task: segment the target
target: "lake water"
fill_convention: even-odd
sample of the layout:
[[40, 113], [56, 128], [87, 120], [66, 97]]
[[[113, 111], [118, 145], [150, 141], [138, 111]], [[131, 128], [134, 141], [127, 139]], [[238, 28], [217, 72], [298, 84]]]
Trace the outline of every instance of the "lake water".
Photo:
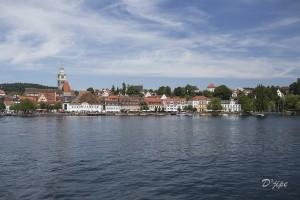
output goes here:
[[[181, 199], [300, 199], [300, 117], [268, 117], [261, 119], [254, 117], [244, 117], [232, 116], [222, 117], [134, 116], [108, 116], [92, 117], [61, 116], [57, 117], [0, 117], [0, 199], [141, 199]], [[286, 187], [272, 187], [275, 180], [282, 181]], [[262, 179], [268, 179], [270, 183], [266, 188], [262, 183]]]

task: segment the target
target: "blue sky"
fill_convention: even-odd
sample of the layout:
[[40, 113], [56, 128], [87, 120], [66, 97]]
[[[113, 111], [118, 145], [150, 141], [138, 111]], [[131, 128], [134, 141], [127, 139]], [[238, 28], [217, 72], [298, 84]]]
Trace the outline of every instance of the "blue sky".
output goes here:
[[59, 1], [49, 0], [2, 0], [0, 6], [0, 83], [17, 82], [29, 82], [56, 86], [56, 75], [62, 62], [68, 76], [67, 78], [72, 88], [79, 90], [91, 86], [95, 88], [110, 88], [112, 84], [120, 87], [123, 81], [128, 84], [142, 85], [146, 88], [156, 89], [161, 85], [170, 85], [172, 88], [189, 84], [197, 85], [202, 90], [211, 82], [217, 85], [225, 84], [232, 88], [239, 87], [254, 87], [258, 84], [273, 85], [288, 85], [296, 80], [300, 75], [300, 0], [150, 0], [63, 0]]

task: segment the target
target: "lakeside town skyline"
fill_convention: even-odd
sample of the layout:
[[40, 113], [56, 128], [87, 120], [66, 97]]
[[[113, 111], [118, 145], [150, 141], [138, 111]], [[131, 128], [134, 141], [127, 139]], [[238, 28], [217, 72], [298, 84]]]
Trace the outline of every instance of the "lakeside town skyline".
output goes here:
[[165, 0], [145, 1], [128, 0], [98, 1], [60, 1], [54, 4], [50, 1], [9, 1], [5, 0], [1, 2], [0, 27], [0, 83], [19, 82], [29, 82], [47, 85], [55, 85], [50, 74], [54, 75], [61, 62], [72, 79], [68, 79], [75, 90], [82, 90], [88, 87], [109, 87], [113, 85], [119, 85], [123, 82], [134, 85], [142, 84], [147, 88], [156, 88], [162, 85], [169, 85], [173, 88], [182, 85], [190, 84], [196, 85], [202, 90], [212, 82], [218, 85], [225, 84], [232, 88], [241, 87], [254, 87], [258, 84], [286, 86], [300, 75], [299, 48], [299, 40], [300, 20], [298, 12], [300, 7], [300, 3], [296, 1], [235, 1], [225, 2], [221, 0], [213, 1], [191, 1], [177, 2]]
[[162, 86], [155, 90], [145, 90], [143, 85], [131, 85], [123, 82], [121, 87], [112, 85], [111, 89], [98, 89], [90, 87], [85, 90], [78, 91], [72, 90], [67, 78], [64, 68], [59, 68], [57, 76], [57, 87], [49, 88], [41, 85], [35, 84], [18, 83], [14, 84], [1, 84], [1, 88], [6, 87], [8, 93], [6, 94], [4, 90], [0, 90], [1, 101], [0, 103], [2, 109], [27, 112], [35, 111], [36, 109], [59, 110], [63, 112], [90, 113], [102, 114], [103, 112], [108, 113], [133, 112], [141, 111], [164, 112], [176, 112], [184, 110], [196, 112], [202, 112], [221, 111], [232, 113], [238, 113], [242, 112], [247, 113], [251, 111], [270, 111], [275, 112], [284, 111], [286, 107], [291, 110], [300, 110], [300, 79], [286, 87], [272, 86], [265, 87], [261, 83], [255, 88], [239, 88], [231, 89], [224, 85], [217, 86], [212, 83], [207, 86], [206, 90], [201, 91], [195, 86], [187, 84], [185, 87], [177, 87], [172, 90], [169, 86]]

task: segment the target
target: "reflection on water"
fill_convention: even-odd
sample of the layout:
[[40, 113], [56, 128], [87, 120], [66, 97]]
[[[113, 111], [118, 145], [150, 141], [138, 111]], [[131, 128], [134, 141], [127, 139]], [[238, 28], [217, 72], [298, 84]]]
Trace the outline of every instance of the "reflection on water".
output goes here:
[[[0, 138], [0, 199], [179, 199], [238, 199], [242, 198], [281, 199], [288, 197], [293, 200], [300, 196], [300, 155], [300, 117], [268, 117], [263, 119], [235, 116], [209, 117], [204, 116], [188, 117], [167, 116], [163, 117], [112, 116], [108, 117], [87, 117], [63, 116], [61, 117], [33, 117], [29, 118], [7, 117], [0, 118], [1, 133]], [[288, 182], [288, 187], [279, 189], [263, 188], [261, 181], [265, 178], [275, 179]]]

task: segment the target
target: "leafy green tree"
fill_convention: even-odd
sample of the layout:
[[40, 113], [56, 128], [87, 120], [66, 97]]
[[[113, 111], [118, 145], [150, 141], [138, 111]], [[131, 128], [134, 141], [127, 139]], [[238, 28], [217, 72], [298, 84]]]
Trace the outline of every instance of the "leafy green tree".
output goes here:
[[198, 90], [197, 86], [194, 86], [187, 84], [184, 89], [185, 90], [185, 94], [191, 97], [194, 97], [196, 94], [196, 90]]
[[126, 85], [123, 81], [122, 86], [122, 94], [125, 95], [126, 93]]
[[58, 102], [53, 106], [53, 109], [57, 110], [62, 109], [62, 104]]
[[292, 110], [296, 109], [296, 104], [298, 100], [296, 95], [292, 94], [289, 94], [285, 96], [284, 104], [286, 109], [288, 110]]
[[267, 96], [265, 91], [265, 87], [260, 84], [260, 85], [257, 86], [255, 90], [256, 94], [256, 98], [255, 102], [256, 110], [259, 111], [268, 111], [268, 103]]
[[37, 106], [37, 104], [33, 101], [29, 99], [24, 99], [20, 101], [19, 106], [19, 110], [26, 112], [31, 111], [32, 111], [36, 110]]
[[295, 106], [297, 111], [300, 111], [300, 99], [296, 104], [296, 106]]
[[193, 112], [197, 112], [197, 108], [194, 108], [194, 107], [190, 110]]
[[2, 110], [6, 109], [6, 107], [3, 101], [4, 100], [0, 100], [0, 110]]
[[221, 86], [216, 87], [214, 91], [214, 97], [218, 97], [222, 99], [223, 100], [229, 100], [231, 96], [232, 92], [231, 91], [228, 87], [224, 85], [219, 85]]
[[244, 94], [242, 94], [237, 97], [238, 99], [238, 101], [241, 105], [243, 113], [244, 112], [248, 112], [253, 111], [255, 110], [255, 106], [253, 101], [246, 95]]
[[268, 107], [269, 111], [270, 111], [274, 112], [276, 108], [275, 103], [275, 102], [271, 100], [269, 101], [268, 102]]
[[94, 90], [93, 87], [89, 87], [88, 89], [87, 87], [87, 91], [92, 92], [90, 93], [94, 94]]
[[162, 95], [166, 93], [166, 89], [165, 86], [160, 86], [158, 90], [156, 91], [157, 95]]
[[132, 86], [128, 86], [127, 89], [126, 94], [130, 96], [134, 96], [141, 95], [140, 91], [136, 88]]
[[119, 94], [120, 92], [120, 90], [118, 86], [114, 94]]
[[168, 96], [170, 96], [172, 92], [171, 89], [171, 87], [167, 86], [165, 88], [165, 94]]
[[217, 110], [221, 110], [223, 109], [221, 105], [221, 99], [219, 98], [212, 98], [207, 107], [209, 109], [207, 110], [212, 110], [216, 111]]
[[289, 87], [289, 90], [291, 94], [300, 95], [300, 80], [298, 77], [297, 82], [292, 83]]
[[179, 97], [183, 97], [185, 95], [185, 91], [184, 88], [180, 87], [176, 87], [174, 90], [174, 95]]
[[9, 109], [12, 110], [20, 110], [19, 104], [18, 104], [15, 103], [11, 105]]
[[40, 109], [42, 109], [51, 110], [52, 106], [50, 104], [46, 103], [44, 103], [44, 102], [40, 104]]
[[148, 105], [141, 105], [140, 108], [141, 111], [145, 110], [149, 110], [149, 109]]
[[24, 93], [25, 92], [25, 88], [31, 88], [48, 89], [57, 89], [57, 87], [50, 86], [46, 86], [38, 84], [30, 83], [2, 83], [4, 84], [0, 84], [1, 91], [2, 90], [3, 90], [8, 94], [18, 94], [20, 95]]
[[160, 86], [158, 90], [155, 92], [159, 95], [163, 95], [164, 94], [168, 96], [172, 95], [171, 94], [171, 88], [168, 86]]
[[187, 106], [185, 106], [183, 110], [188, 111], [193, 111], [193, 106], [189, 105]]
[[115, 93], [115, 87], [116, 86], [112, 85], [111, 92]]
[[140, 108], [141, 112], [143, 110], [149, 110], [148, 104], [145, 102], [143, 100], [140, 104]]
[[209, 98], [213, 97], [213, 95], [214, 93], [210, 91], [206, 90], [205, 90], [202, 92], [204, 96]]

